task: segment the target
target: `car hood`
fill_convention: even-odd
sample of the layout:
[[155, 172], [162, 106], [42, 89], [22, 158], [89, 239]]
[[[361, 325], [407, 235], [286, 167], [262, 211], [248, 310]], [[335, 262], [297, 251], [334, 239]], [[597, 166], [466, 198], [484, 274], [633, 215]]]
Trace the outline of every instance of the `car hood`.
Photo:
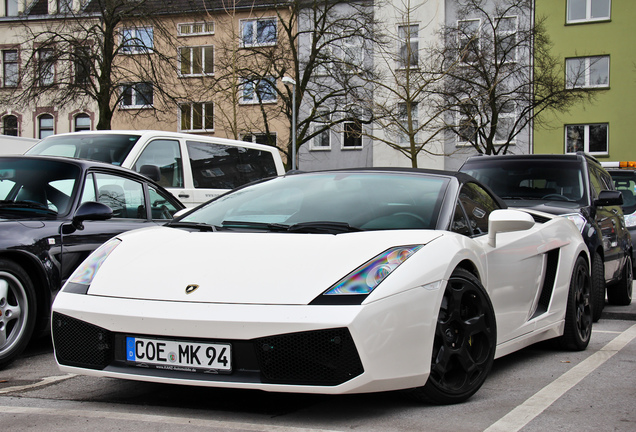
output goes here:
[[[342, 278], [370, 259], [393, 246], [425, 244], [440, 236], [444, 232], [423, 230], [374, 231], [338, 234], [259, 233], [241, 232], [196, 232], [164, 227], [129, 232], [120, 236], [122, 240], [98, 270], [88, 291], [89, 295], [153, 300], [247, 304], [307, 304]], [[198, 285], [197, 289], [188, 294], [185, 289], [190, 285]]]

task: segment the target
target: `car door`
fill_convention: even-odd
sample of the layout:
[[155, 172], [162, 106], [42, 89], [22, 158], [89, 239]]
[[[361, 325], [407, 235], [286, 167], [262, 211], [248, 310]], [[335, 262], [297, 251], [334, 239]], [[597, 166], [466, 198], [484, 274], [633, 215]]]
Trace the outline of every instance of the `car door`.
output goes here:
[[[621, 261], [624, 255], [619, 240], [619, 235], [625, 230], [622, 209], [618, 205], [608, 206], [598, 206], [594, 203], [595, 209], [595, 219], [601, 231], [602, 240], [604, 252], [605, 278], [607, 282], [618, 277], [621, 266]], [[611, 177], [607, 176], [595, 166], [590, 166], [590, 177], [593, 203], [599, 197], [601, 190], [614, 190]]]
[[113, 218], [103, 221], [87, 221], [83, 223], [84, 229], [67, 234], [63, 234], [61, 239], [62, 243], [62, 279], [66, 280], [74, 270], [92, 251], [117, 234], [130, 230], [163, 223], [168, 216], [157, 216], [156, 221], [152, 219], [150, 208], [154, 206], [148, 199], [149, 194], [147, 185], [142, 181], [122, 176], [118, 173], [98, 171], [89, 171], [85, 176], [80, 198], [80, 204], [89, 201], [96, 201], [108, 205], [113, 211]]
[[547, 263], [547, 257], [539, 249], [544, 240], [535, 232], [525, 231], [498, 235], [496, 248], [488, 246], [488, 218], [491, 212], [500, 208], [488, 192], [475, 183], [467, 183], [462, 188], [459, 195], [453, 225], [454, 231], [465, 234], [470, 233], [486, 252], [487, 274], [482, 276], [482, 280], [493, 304], [497, 316], [498, 343], [502, 343], [534, 330], [536, 323], [530, 319], [537, 313], [541, 287]]

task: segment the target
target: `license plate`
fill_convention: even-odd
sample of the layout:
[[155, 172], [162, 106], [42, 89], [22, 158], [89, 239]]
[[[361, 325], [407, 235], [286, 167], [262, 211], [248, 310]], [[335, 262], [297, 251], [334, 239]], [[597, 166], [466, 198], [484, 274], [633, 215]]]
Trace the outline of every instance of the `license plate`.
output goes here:
[[223, 373], [228, 373], [232, 371], [231, 352], [231, 345], [220, 343], [203, 343], [130, 337], [126, 337], [126, 357], [128, 361], [162, 369], [190, 371], [192, 372], [203, 371]]

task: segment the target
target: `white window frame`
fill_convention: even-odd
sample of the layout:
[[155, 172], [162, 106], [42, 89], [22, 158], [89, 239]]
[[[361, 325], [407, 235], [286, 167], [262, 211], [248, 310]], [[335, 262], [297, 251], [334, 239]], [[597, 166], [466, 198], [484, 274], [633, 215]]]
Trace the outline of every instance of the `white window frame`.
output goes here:
[[[278, 41], [278, 21], [276, 17], [263, 17], [261, 18], [257, 18], [243, 19], [239, 20], [240, 32], [240, 47], [245, 47], [277, 46]], [[261, 22], [272, 22], [274, 23], [275, 37], [273, 41], [268, 40], [260, 42], [258, 40], [258, 24]], [[247, 41], [245, 38], [245, 31], [248, 26], [251, 27], [251, 40]]]
[[[179, 75], [187, 77], [194, 76], [209, 76], [214, 75], [214, 60], [215, 54], [214, 45], [202, 45], [200, 46], [189, 46], [179, 47]], [[194, 49], [201, 49], [201, 73], [193, 73], [194, 63]], [[184, 73], [182, 69], [183, 67], [183, 53], [185, 50], [189, 50], [189, 59], [190, 73]], [[212, 55], [212, 60], [211, 71], [205, 70], [207, 55]], [[212, 54], [207, 54], [210, 52], [209, 48]]]
[[[341, 150], [358, 150], [363, 148], [364, 127], [361, 121], [355, 122], [357, 121], [347, 121], [342, 123], [341, 144]], [[360, 129], [360, 146], [346, 146], [345, 143], [346, 142], [347, 126], [349, 124], [354, 124], [359, 123]]]
[[[130, 88], [132, 92], [131, 97], [133, 103], [126, 105], [123, 95], [119, 106], [123, 109], [137, 109], [152, 108], [154, 104], [154, 85], [149, 82], [138, 82], [136, 83], [132, 83], [124, 84], [121, 89], [122, 93], [128, 88]], [[138, 103], [139, 99], [143, 99], [140, 92], [136, 87], [142, 85], [150, 85], [152, 90], [152, 101], [150, 104], [146, 104]]]
[[[566, 23], [570, 24], [577, 23], [583, 23], [601, 21], [606, 21], [611, 19], [611, 0], [567, 0], [566, 13]], [[585, 1], [585, 18], [575, 19], [570, 19], [570, 11], [571, 5], [573, 5], [575, 1], [578, 2]], [[599, 1], [607, 1], [608, 9], [608, 15], [600, 17], [592, 17], [592, 4]]]
[[[6, 88], [13, 88], [18, 86], [19, 80], [19, 49], [7, 49], [2, 51], [2, 64], [3, 62], [2, 70], [3, 74], [2, 81], [2, 86]], [[7, 60], [7, 56], [11, 53], [15, 53], [15, 60]], [[11, 67], [15, 70], [10, 70]]]
[[[311, 139], [309, 149], [311, 151], [331, 151], [331, 132], [329, 128], [326, 128]], [[325, 127], [325, 124], [330, 124], [330, 114], [327, 112], [319, 112], [317, 117], [321, 120], [316, 120], [312, 122], [311, 129], [312, 133], [315, 133], [316, 131]], [[326, 146], [318, 144], [325, 136], [328, 144]]]
[[[499, 125], [498, 123], [498, 128], [501, 127], [501, 122], [511, 121], [511, 127], [513, 127], [517, 119], [518, 114], [517, 109], [517, 104], [513, 102], [509, 102], [514, 105], [514, 109], [507, 111], [504, 110], [503, 107], [500, 107], [498, 119]], [[497, 134], [495, 134], [495, 138], [493, 141], [494, 144], [502, 144], [507, 143], [505, 139], [497, 140]], [[514, 139], [509, 143], [514, 145]], [[506, 132], [506, 136], [508, 135]]]
[[177, 26], [178, 36], [188, 36], [207, 35], [211, 35], [215, 33], [215, 23], [211, 21], [203, 21], [199, 22], [179, 23]]
[[[276, 85], [277, 81], [275, 77], [267, 76], [268, 77], [250, 78], [245, 78], [239, 88], [240, 97], [239, 98], [239, 103], [243, 105], [251, 105], [258, 104], [261, 102], [265, 104], [272, 103], [276, 103], [278, 99], [276, 89]], [[259, 99], [258, 94], [259, 86], [265, 81], [272, 89], [273, 99]], [[251, 98], [246, 96], [251, 95]]]
[[[143, 54], [149, 54], [154, 52], [154, 28], [151, 26], [147, 26], [143, 27], [134, 27], [128, 28], [126, 27], [121, 30], [121, 52], [128, 55]], [[150, 36], [149, 41], [144, 39], [143, 35], [138, 35], [138, 33], [144, 33]], [[132, 41], [131, 45], [127, 44]]]
[[[37, 48], [37, 63], [38, 85], [43, 87], [55, 85], [55, 61], [50, 60], [55, 58], [55, 53], [53, 48]], [[46, 56], [42, 54], [47, 53]]]
[[[398, 103], [396, 108], [398, 115], [398, 119], [400, 123], [400, 128], [398, 132], [397, 140], [400, 147], [410, 147], [410, 142], [406, 130], [408, 130], [408, 114], [405, 101]], [[411, 102], [412, 128], [416, 131], [416, 140], [419, 134], [419, 103], [415, 102]]]
[[20, 12], [20, 1], [18, 0], [5, 0], [4, 4], [5, 8], [5, 16], [9, 17], [10, 16], [18, 16]]
[[[179, 104], [179, 131], [196, 132], [214, 132], [214, 102], [191, 102]], [[195, 110], [195, 106], [200, 106], [202, 128], [194, 128]], [[185, 129], [183, 123], [186, 119], [183, 118], [184, 108], [189, 108], [189, 119], [190, 127]], [[208, 110], [212, 111], [211, 117], [212, 125], [208, 125], [206, 121], [208, 118]]]
[[[465, 36], [460, 29], [461, 23], [477, 22], [477, 27], [476, 34], [478, 54], [480, 54], [482, 50], [481, 43], [481, 26], [482, 26], [480, 18], [470, 18], [472, 19], [457, 20], [457, 28], [458, 32], [457, 37], [458, 57], [459, 55], [461, 58], [461, 53], [464, 47], [471, 39], [467, 39], [464, 44], [464, 41]], [[471, 61], [466, 59], [461, 59], [461, 63], [470, 65]]]
[[[73, 131], [75, 132], [84, 131], [88, 131], [92, 130], [92, 119], [91, 119], [89, 114], [85, 113], [79, 113], [74, 116], [73, 117]], [[80, 125], [79, 129], [78, 126], [78, 120], [81, 119], [88, 119], [88, 126], [84, 128], [84, 125]]]
[[[609, 123], [599, 122], [601, 123], [577, 124], [566, 124], [564, 127], [564, 143], [565, 141], [564, 152], [567, 153], [574, 153], [578, 150], [568, 151], [568, 128], [573, 127], [583, 127], [583, 152], [594, 155], [609, 155]], [[590, 151], [590, 126], [605, 126], [606, 130], [606, 149], [603, 151]]]
[[[610, 84], [610, 55], [602, 55], [600, 56], [576, 57], [570, 58], [566, 58], [566, 86], [568, 89], [581, 88], [609, 88]], [[607, 83], [595, 84], [591, 82], [591, 75], [592, 67], [601, 59], [607, 59], [607, 68], [606, 73], [607, 79]], [[584, 82], [581, 85], [577, 85], [576, 78], [581, 78], [582, 77]], [[576, 72], [575, 70], [569, 66], [574, 63], [577, 68]], [[570, 74], [572, 72], [575, 72], [572, 77]], [[583, 70], [581, 72], [581, 66]]]
[[[508, 58], [504, 59], [504, 63], [513, 63], [517, 62], [518, 56], [518, 41], [517, 39], [518, 35], [518, 31], [519, 21], [518, 16], [504, 16], [499, 18], [497, 25], [496, 36], [498, 38], [508, 38], [514, 36], [514, 43], [513, 58], [511, 59]], [[499, 28], [501, 20], [511, 20], [514, 19], [514, 30], [500, 30]], [[498, 45], [501, 46], [501, 42], [498, 42]]]
[[[404, 24], [398, 25], [397, 31], [399, 47], [398, 48], [398, 69], [416, 69], [419, 65], [419, 24], [408, 23], [410, 24]], [[414, 27], [416, 28], [415, 33], [410, 30]], [[410, 56], [408, 55], [410, 46]], [[414, 58], [415, 62], [411, 63]], [[408, 60], [408, 65], [406, 64]]]
[[[37, 118], [37, 125], [38, 139], [42, 139], [50, 135], [55, 134], [55, 127], [56, 123], [55, 116], [49, 113], [41, 113]], [[50, 128], [47, 126], [45, 129], [42, 124], [42, 120], [46, 117], [48, 121], [49, 119], [53, 122]], [[48, 131], [44, 134], [42, 134], [43, 131]]]

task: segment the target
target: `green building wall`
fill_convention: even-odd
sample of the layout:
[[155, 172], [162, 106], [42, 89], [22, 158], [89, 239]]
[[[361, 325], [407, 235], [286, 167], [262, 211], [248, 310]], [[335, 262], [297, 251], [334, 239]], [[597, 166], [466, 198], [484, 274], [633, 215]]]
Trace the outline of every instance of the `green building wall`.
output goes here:
[[547, 17], [546, 26], [553, 45], [553, 52], [563, 60], [565, 68], [565, 58], [602, 55], [610, 55], [609, 77], [609, 89], [594, 90], [595, 98], [592, 102], [572, 107], [568, 112], [548, 112], [542, 115], [542, 120], [547, 120], [550, 125], [534, 126], [534, 153], [565, 154], [565, 124], [585, 124], [608, 123], [608, 155], [594, 155], [601, 161], [636, 160], [636, 0], [611, 0], [611, 17], [609, 21], [566, 24], [566, 10], [567, 0], [535, 0], [535, 17]]

